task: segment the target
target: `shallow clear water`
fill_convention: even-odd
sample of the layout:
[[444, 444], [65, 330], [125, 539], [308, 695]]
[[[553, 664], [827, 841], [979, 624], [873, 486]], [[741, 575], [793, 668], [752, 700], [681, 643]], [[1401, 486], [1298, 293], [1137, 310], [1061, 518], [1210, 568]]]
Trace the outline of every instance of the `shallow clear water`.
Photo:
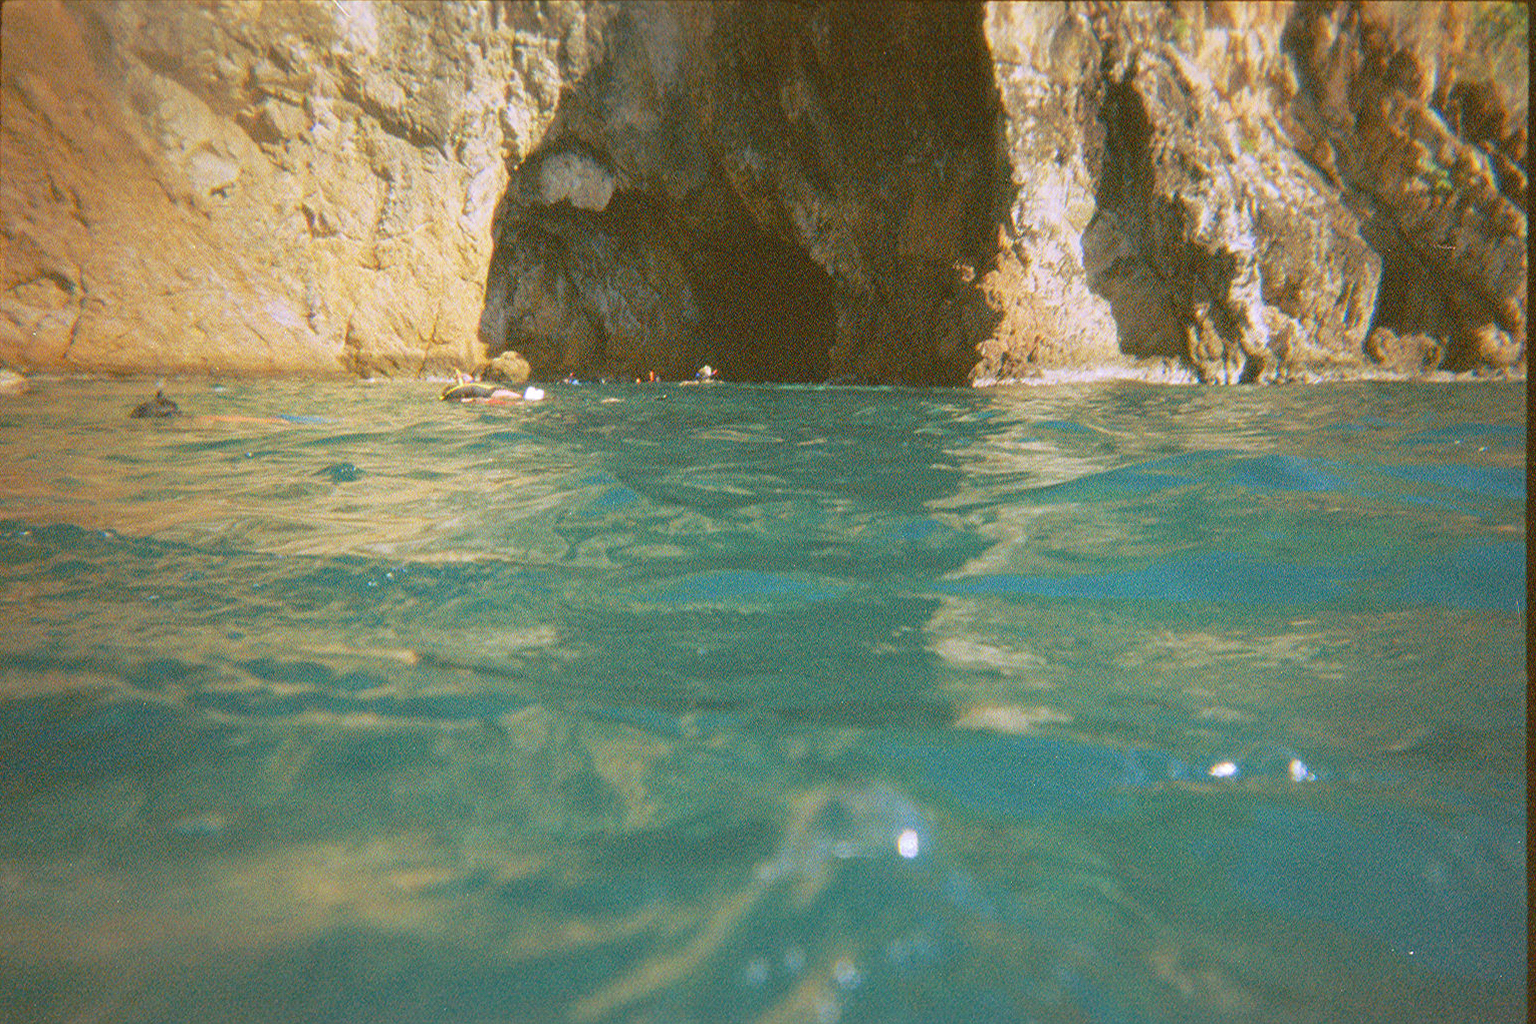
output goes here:
[[1117, 384], [987, 391], [654, 386], [554, 387], [539, 405], [494, 407], [439, 404], [433, 384], [172, 383], [181, 420], [129, 421], [143, 382], [57, 381], [0, 401], [0, 1014], [15, 1020], [212, 1021], [1523, 1021], [1526, 1010], [1524, 386], [1390, 384], [1226, 390]]

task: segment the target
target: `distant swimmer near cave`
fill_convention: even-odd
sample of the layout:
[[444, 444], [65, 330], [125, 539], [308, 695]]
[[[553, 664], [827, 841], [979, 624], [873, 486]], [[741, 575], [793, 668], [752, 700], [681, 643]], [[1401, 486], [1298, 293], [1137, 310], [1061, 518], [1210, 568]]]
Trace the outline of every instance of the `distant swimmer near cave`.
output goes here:
[[179, 415], [181, 411], [174, 401], [164, 396], [163, 389], [157, 389], [154, 399], [142, 403], [134, 408], [130, 413], [130, 418], [163, 418]]
[[439, 398], [444, 401], [499, 403], [519, 401], [538, 401], [544, 397], [543, 390], [530, 385], [521, 393], [499, 384], [476, 381], [462, 374], [459, 380], [445, 389]]
[[462, 381], [446, 388], [440, 396], [442, 401], [467, 401], [514, 400], [519, 397], [518, 393], [499, 385], [489, 384], [473, 381]]

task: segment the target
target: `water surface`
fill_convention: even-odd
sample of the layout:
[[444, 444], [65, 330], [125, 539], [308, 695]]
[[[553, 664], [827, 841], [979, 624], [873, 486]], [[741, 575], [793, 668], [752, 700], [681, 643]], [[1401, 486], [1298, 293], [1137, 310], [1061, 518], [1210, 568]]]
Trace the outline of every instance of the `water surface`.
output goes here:
[[744, 386], [554, 386], [542, 403], [499, 407], [440, 404], [427, 383], [172, 383], [185, 417], [131, 422], [143, 382], [48, 381], [0, 403], [0, 999], [9, 1019], [151, 1021], [1520, 1021], [1525, 1019], [1525, 422], [1522, 384], [1373, 384], [1259, 389], [1106, 384], [970, 391]]

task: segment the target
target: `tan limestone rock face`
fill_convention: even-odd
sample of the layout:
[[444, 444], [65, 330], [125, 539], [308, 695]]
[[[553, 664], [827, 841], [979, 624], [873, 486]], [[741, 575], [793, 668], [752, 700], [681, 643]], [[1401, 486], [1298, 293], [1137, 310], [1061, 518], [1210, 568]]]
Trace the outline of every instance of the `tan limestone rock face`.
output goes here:
[[1390, 328], [1380, 326], [1371, 331], [1366, 343], [1366, 352], [1373, 361], [1390, 370], [1409, 375], [1415, 375], [1437, 369], [1443, 359], [1444, 351], [1443, 346], [1424, 334], [1409, 334], [1400, 336]]
[[6, 6], [0, 104], [0, 363], [77, 369], [445, 375], [515, 350], [534, 376], [690, 376], [706, 362], [733, 379], [962, 383], [1101, 369], [1230, 383], [1439, 369], [1522, 374], [1525, 365], [1527, 64], [1519, 4], [859, 3], [360, 2], [284, 3], [31, 0]]
[[506, 383], [521, 384], [529, 379], [531, 369], [526, 359], [513, 350], [501, 354], [491, 360], [479, 374], [480, 380]]
[[980, 344], [970, 378], [980, 381], [1033, 377], [1048, 369], [1097, 367], [1126, 360], [1120, 348], [1111, 302], [1089, 288], [1082, 238], [1097, 214], [1096, 172], [1089, 149], [1102, 141], [1091, 82], [1097, 75], [1103, 51], [1085, 8], [1079, 5], [989, 3], [985, 23], [994, 79], [1005, 115], [1004, 136], [1012, 199], [998, 238], [995, 262], [982, 277], [982, 287], [1000, 317], [993, 333]]
[[579, 5], [529, 7], [462, 2], [289, 4], [112, 2], [70, 3], [38, 0], [7, 6], [0, 93], [5, 190], [0, 195], [0, 356], [30, 365], [115, 370], [416, 374], [472, 367], [481, 359], [476, 337], [494, 206], [506, 182], [506, 163], [523, 157], [547, 125], [571, 56], [559, 54], [562, 34], [582, 33]]
[[1286, 126], [1301, 152], [1325, 155], [1333, 177], [1361, 210], [1362, 231], [1386, 261], [1376, 322], [1402, 335], [1425, 334], [1444, 347], [1443, 368], [1454, 370], [1524, 366], [1525, 309], [1528, 281], [1525, 155], [1528, 90], [1525, 14], [1510, 4], [1371, 4], [1330, 9], [1300, 4], [1286, 27], [1284, 44], [1294, 63], [1300, 88], [1286, 112]]
[[[1523, 368], [1525, 317], [1525, 31], [1487, 24], [1462, 31], [1461, 19], [1519, 18], [1514, 5], [1383, 4], [1377, 5], [1134, 3], [1063, 5], [988, 4], [988, 34], [998, 88], [1007, 114], [1007, 148], [1017, 190], [988, 283], [1002, 320], [980, 348], [973, 378], [986, 380], [1083, 365], [1177, 363], [1209, 381], [1286, 380], [1298, 377], [1356, 375], [1384, 362], [1405, 373], [1436, 368], [1388, 343], [1382, 360], [1365, 344], [1373, 324], [1432, 339], [1450, 370]], [[1487, 70], [1473, 54], [1496, 56]]]
[[251, 274], [201, 214], [177, 201], [195, 179], [219, 188], [228, 173], [211, 147], [190, 155], [187, 168], [171, 168], [118, 105], [118, 90], [91, 59], [76, 15], [54, 2], [8, 5], [3, 22], [3, 80], [0, 84], [0, 158], [5, 180], [0, 206], [0, 354], [23, 365], [114, 370], [199, 368], [269, 370], [280, 360], [321, 364], [324, 358], [288, 294], [267, 277]]
[[1290, 149], [1273, 110], [1287, 101], [1289, 84], [1279, 38], [1290, 9], [1284, 5], [1129, 4], [989, 5], [994, 70], [1008, 115], [1009, 156], [1017, 189], [998, 266], [1018, 265], [995, 338], [982, 346], [976, 377], [1008, 377], [1022, 361], [1034, 371], [1083, 365], [1186, 366], [1205, 381], [1282, 380], [1309, 369], [1361, 366], [1360, 350], [1373, 313], [1381, 263], [1359, 233], [1356, 219], [1332, 186]]

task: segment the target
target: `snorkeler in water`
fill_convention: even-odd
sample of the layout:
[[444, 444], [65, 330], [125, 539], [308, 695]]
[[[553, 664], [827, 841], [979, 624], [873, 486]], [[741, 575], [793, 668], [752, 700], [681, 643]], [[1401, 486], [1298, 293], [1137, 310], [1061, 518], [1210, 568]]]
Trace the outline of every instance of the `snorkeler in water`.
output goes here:
[[163, 395], [163, 388], [157, 388], [155, 397], [136, 406], [130, 413], [130, 418], [160, 418], [178, 416], [181, 411], [178, 405], [172, 400]]
[[481, 382], [461, 373], [457, 381], [442, 392], [440, 399], [444, 401], [476, 402], [495, 404], [523, 401], [538, 401], [544, 397], [543, 390], [535, 386], [529, 386], [520, 393], [499, 384]]
[[129, 417], [158, 419], [180, 417], [182, 422], [197, 425], [215, 423], [323, 424], [332, 421], [320, 416], [277, 413], [270, 415], [210, 414], [203, 413], [185, 414], [176, 402], [163, 394], [163, 382], [152, 399], [144, 402], [130, 411]]

